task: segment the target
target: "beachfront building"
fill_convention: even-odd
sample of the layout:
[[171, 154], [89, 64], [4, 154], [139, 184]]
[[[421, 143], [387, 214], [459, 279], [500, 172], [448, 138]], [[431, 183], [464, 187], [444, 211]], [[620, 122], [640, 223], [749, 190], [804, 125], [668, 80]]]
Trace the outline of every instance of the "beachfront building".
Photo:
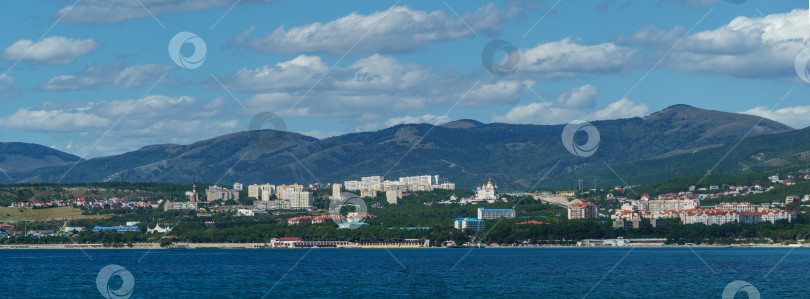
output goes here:
[[478, 208], [478, 219], [494, 219], [505, 218], [510, 219], [515, 218], [515, 209], [494, 209]]
[[649, 211], [642, 211], [635, 209], [637, 210], [621, 210], [612, 216], [614, 220], [613, 225], [614, 228], [632, 229], [655, 227], [667, 228], [669, 223], [667, 218], [653, 218]]
[[485, 222], [479, 219], [468, 217], [458, 218], [454, 219], [454, 227], [459, 230], [470, 229], [476, 233], [483, 231], [485, 227]]
[[747, 211], [756, 211], [757, 209], [757, 205], [752, 204], [748, 203], [722, 203], [720, 204], [715, 205], [715, 209], [722, 210]]
[[750, 223], [769, 222], [774, 223], [777, 221], [786, 220], [792, 223], [796, 218], [796, 212], [787, 210], [746, 211], [707, 209], [696, 209], [692, 210], [679, 211], [679, 216], [684, 224], [690, 224], [721, 225], [727, 223], [737, 222], [742, 223]]
[[699, 207], [699, 198], [692, 196], [670, 199], [663, 199], [659, 195], [659, 199], [654, 200], [650, 200], [648, 194], [643, 194], [641, 200], [636, 201], [636, 204], [639, 210], [648, 211], [656, 218], [664, 213], [668, 211], [672, 211], [696, 209]]
[[584, 202], [572, 204], [567, 207], [568, 213], [568, 219], [575, 219], [598, 218], [599, 216], [599, 206], [592, 203]]
[[157, 233], [167, 233], [173, 230], [173, 228], [167, 226], [163, 227], [160, 226], [160, 224], [156, 224], [154, 228], [148, 228], [147, 226], [147, 232], [148, 234]]

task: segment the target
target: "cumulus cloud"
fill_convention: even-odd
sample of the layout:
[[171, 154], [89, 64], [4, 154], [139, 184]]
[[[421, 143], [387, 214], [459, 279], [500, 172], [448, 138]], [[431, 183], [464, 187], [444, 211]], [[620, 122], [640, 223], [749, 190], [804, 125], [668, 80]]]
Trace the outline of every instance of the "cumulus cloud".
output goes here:
[[586, 84], [578, 88], [573, 89], [566, 92], [559, 96], [557, 100], [557, 105], [561, 107], [570, 108], [584, 108], [593, 107], [595, 99], [599, 92], [597, 88], [590, 84]]
[[795, 128], [804, 128], [810, 126], [810, 106], [797, 106], [771, 110], [765, 107], [758, 106], [756, 107], [745, 111], [739, 112], [741, 113], [759, 116], [779, 122]]
[[449, 122], [451, 119], [446, 115], [440, 115], [426, 114], [421, 116], [408, 116], [392, 118], [386, 121], [385, 124], [388, 128], [389, 127], [402, 124], [413, 124], [426, 123], [436, 125], [443, 123]]
[[648, 115], [650, 112], [649, 107], [643, 103], [636, 103], [626, 98], [624, 98], [609, 104], [605, 107], [588, 115], [585, 119], [590, 120], [596, 120], [619, 119], [625, 118], [640, 117]]
[[[231, 74], [221, 75], [221, 81], [229, 90], [256, 94], [244, 102], [250, 108], [270, 109], [289, 116], [306, 117], [356, 117], [365, 113], [390, 113], [394, 111], [421, 109], [454, 104], [479, 107], [497, 104], [515, 103], [525, 91], [525, 86], [518, 81], [500, 80], [491, 76], [479, 79], [470, 75], [460, 76], [444, 70], [436, 70], [420, 64], [401, 62], [390, 56], [376, 54], [357, 61], [349, 66], [333, 68], [324, 78], [329, 69], [318, 56], [301, 55], [293, 59], [272, 65], [261, 66], [254, 69], [243, 69]], [[217, 82], [209, 82], [203, 85], [207, 88], [221, 88]], [[301, 105], [291, 109], [300, 100]]]
[[533, 48], [522, 51], [518, 72], [529, 72], [533, 75], [543, 78], [570, 77], [585, 73], [617, 73], [623, 71], [630, 65], [631, 59], [637, 50], [610, 43], [605, 43], [594, 45], [581, 45], [579, 39], [569, 37], [559, 41], [540, 44]]
[[[178, 12], [200, 11], [220, 7], [229, 7], [234, 4], [234, 0], [141, 0], [137, 1], [125, 0], [84, 0], [76, 3], [75, 6], [67, 6], [59, 10], [53, 17], [54, 21], [60, 19], [64, 22], [75, 23], [93, 23], [104, 24], [115, 23], [127, 20], [146, 18], [150, 17], [150, 12], [155, 15]], [[238, 4], [243, 5], [253, 3], [270, 3], [276, 0], [245, 0]]]
[[37, 42], [30, 40], [19, 40], [15, 42], [10, 46], [6, 48], [3, 54], [3, 58], [11, 60], [19, 60], [45, 64], [67, 64], [96, 50], [101, 44], [92, 39], [72, 39], [61, 36], [54, 36], [45, 38]]
[[81, 72], [67, 75], [60, 75], [52, 77], [49, 81], [39, 84], [42, 89], [51, 91], [80, 90], [92, 89], [101, 85], [110, 84], [120, 88], [130, 88], [148, 86], [154, 84], [161, 76], [176, 67], [172, 65], [158, 65], [152, 64], [128, 66], [122, 63], [116, 63], [112, 64], [94, 64], [87, 67]]
[[501, 10], [491, 3], [472, 12], [461, 15], [463, 21], [451, 13], [440, 11], [427, 12], [403, 6], [395, 6], [386, 11], [380, 11], [365, 15], [354, 13], [326, 23], [313, 23], [287, 29], [281, 26], [271, 33], [249, 40], [245, 39], [256, 28], [253, 27], [235, 37], [230, 44], [242, 44], [255, 50], [273, 53], [327, 53], [335, 55], [342, 55], [351, 49], [353, 53], [381, 54], [406, 53], [424, 49], [428, 43], [450, 41], [475, 35], [474, 31], [490, 35], [498, 34], [506, 21], [519, 15], [522, 8], [512, 5], [506, 10]]
[[[0, 118], [0, 128], [22, 131], [52, 134], [58, 139], [67, 137], [69, 142], [55, 147], [83, 156], [99, 139], [98, 147], [93, 149], [92, 156], [120, 153], [133, 150], [149, 144], [178, 143], [190, 143], [206, 138], [231, 133], [240, 129], [240, 123], [233, 114], [236, 108], [226, 99], [217, 99], [206, 101], [198, 101], [192, 97], [182, 96], [151, 95], [140, 99], [133, 99], [109, 101], [98, 101], [77, 103], [47, 102], [36, 107], [22, 108], [11, 114]], [[104, 132], [113, 127], [106, 136]]]
[[[808, 24], [808, 11], [804, 9], [796, 9], [790, 12], [752, 18], [741, 16], [718, 28], [695, 33], [684, 38], [662, 65], [668, 68], [685, 71], [729, 75], [740, 78], [781, 78], [794, 76], [793, 63], [797, 53], [810, 45], [806, 32]], [[661, 51], [666, 51], [673, 47], [686, 33], [682, 27], [676, 27], [668, 32], [654, 27], [647, 27], [626, 38], [620, 38], [623, 42], [641, 44], [656, 47]]]
[[[492, 122], [531, 124], [542, 124], [547, 125], [567, 123], [574, 120], [581, 119], [590, 121], [612, 119], [639, 117], [649, 114], [649, 107], [642, 103], [638, 104], [627, 99], [623, 99], [609, 104], [601, 109], [596, 109], [595, 98], [598, 94], [598, 90], [594, 86], [584, 85], [561, 94], [555, 102], [547, 102], [539, 101], [516, 106], [503, 115], [495, 114], [490, 118]], [[584, 103], [580, 105], [571, 105], [568, 101], [574, 98], [579, 98], [576, 103]]]

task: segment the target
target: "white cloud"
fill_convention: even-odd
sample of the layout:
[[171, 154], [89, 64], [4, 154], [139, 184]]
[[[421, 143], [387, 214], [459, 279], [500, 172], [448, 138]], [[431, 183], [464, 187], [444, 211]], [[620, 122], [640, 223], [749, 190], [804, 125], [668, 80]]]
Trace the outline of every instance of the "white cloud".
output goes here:
[[[47, 102], [37, 107], [23, 108], [7, 116], [0, 118], [0, 128], [13, 130], [51, 134], [56, 138], [69, 140], [64, 145], [55, 147], [83, 156], [98, 140], [98, 147], [94, 149], [90, 156], [95, 156], [119, 153], [134, 150], [149, 144], [178, 143], [185, 144], [246, 129], [248, 124], [237, 121], [235, 111], [239, 108], [224, 99], [216, 99], [209, 101], [198, 101], [191, 97], [183, 96], [150, 95], [140, 99], [136, 99], [75, 103]], [[113, 127], [106, 136], [104, 132]], [[245, 129], [240, 129], [240, 125], [244, 125]]]
[[[494, 114], [491, 119], [492, 122], [551, 125], [556, 124], [563, 124], [578, 119], [591, 120], [600, 120], [639, 117], [649, 114], [649, 109], [645, 103], [638, 104], [627, 99], [623, 99], [609, 104], [601, 109], [595, 110], [595, 97], [599, 94], [595, 86], [585, 85], [566, 92], [559, 96], [557, 102], [544, 102], [540, 101], [514, 107], [504, 115]], [[569, 101], [574, 98], [579, 98], [575, 101], [578, 105], [572, 105]]]
[[[697, 72], [729, 75], [740, 78], [781, 78], [794, 76], [793, 63], [797, 53], [810, 45], [810, 40], [807, 36], [808, 20], [808, 13], [806, 9], [796, 9], [790, 12], [751, 18], [742, 16], [735, 18], [729, 23], [715, 29], [695, 33], [688, 36], [673, 51], [663, 64], [664, 67], [691, 72]], [[682, 27], [676, 27], [668, 32], [652, 27], [646, 27], [623, 41], [627, 42], [657, 46], [660, 51], [668, 51], [685, 33]]]
[[52, 77], [49, 81], [41, 84], [41, 88], [51, 91], [76, 90], [83, 90], [96, 88], [101, 85], [110, 84], [120, 88], [130, 88], [148, 86], [154, 84], [161, 75], [176, 67], [172, 65], [158, 65], [152, 64], [129, 66], [119, 63], [114, 64], [94, 64], [87, 67], [81, 72], [67, 75], [60, 75]]
[[[234, 0], [140, 0], [136, 1], [128, 0], [86, 0], [79, 1], [73, 6], [67, 6], [59, 10], [53, 17], [53, 19], [60, 19], [64, 22], [75, 23], [92, 23], [105, 24], [121, 22], [125, 20], [146, 18], [150, 17], [150, 12], [155, 15], [178, 12], [200, 11], [220, 7], [229, 7], [234, 4]], [[270, 3], [276, 0], [246, 0], [240, 2], [240, 5], [252, 3]]]
[[[389, 56], [376, 54], [356, 61], [348, 67], [336, 67], [324, 77], [329, 69], [318, 56], [301, 55], [291, 60], [278, 63], [272, 66], [261, 66], [255, 69], [243, 69], [231, 74], [221, 76], [221, 81], [229, 90], [256, 94], [244, 102], [250, 109], [268, 109], [287, 116], [304, 117], [356, 117], [363, 114], [372, 113], [390, 114], [395, 111], [409, 111], [453, 104], [480, 107], [489, 105], [514, 103], [525, 91], [525, 86], [518, 81], [500, 80], [491, 76], [481, 79], [435, 70], [420, 64], [401, 62]], [[205, 84], [205, 88], [220, 88], [219, 84], [213, 81]], [[298, 109], [289, 109], [300, 99]], [[309, 88], [313, 89], [302, 98]]]
[[741, 113], [759, 116], [779, 122], [795, 128], [804, 128], [810, 126], [810, 106], [798, 106], [783, 108], [775, 110], [771, 110], [765, 107], [758, 106], [756, 107], [745, 111], [739, 112]]
[[599, 93], [598, 89], [592, 85], [587, 84], [577, 88], [573, 89], [566, 92], [559, 96], [557, 100], [557, 105], [561, 107], [570, 108], [585, 108], [592, 107], [594, 103], [596, 97]]
[[[386, 11], [380, 11], [366, 15], [354, 13], [326, 23], [314, 23], [287, 29], [280, 27], [269, 34], [246, 41], [246, 37], [254, 28], [249, 29], [235, 37], [230, 44], [239, 44], [243, 42], [245, 46], [256, 50], [274, 53], [329, 53], [335, 55], [342, 55], [351, 49], [353, 53], [379, 53], [386, 54], [411, 52], [425, 48], [428, 43], [454, 40], [475, 35], [460, 19], [451, 13], [443, 11], [435, 11], [431, 12], [416, 10], [403, 6], [395, 6]], [[493, 35], [498, 33], [506, 21], [520, 14], [521, 8], [512, 6], [506, 11], [497, 8], [494, 4], [490, 3], [460, 17], [477, 32]]]
[[448, 122], [451, 120], [447, 115], [443, 115], [439, 116], [431, 114], [426, 114], [424, 115], [415, 117], [411, 116], [398, 117], [389, 119], [385, 123], [386, 126], [389, 127], [402, 124], [417, 124], [426, 123], [434, 125], [437, 125]]
[[592, 113], [585, 118], [587, 120], [598, 120], [617, 119], [637, 117], [641, 117], [649, 114], [650, 112], [649, 107], [643, 103], [638, 104], [626, 98], [620, 100], [609, 104], [605, 107], [597, 111]]
[[146, 86], [151, 85], [161, 76], [176, 67], [173, 65], [163, 65], [147, 64], [145, 65], [141, 65], [129, 66], [123, 69], [113, 80], [115, 86], [122, 88], [129, 88]]
[[71, 39], [61, 36], [54, 36], [45, 38], [36, 43], [31, 40], [19, 40], [15, 42], [10, 46], [6, 48], [2, 58], [12, 60], [19, 60], [47, 64], [67, 64], [96, 50], [101, 44], [91, 39]]
[[26, 131], [41, 131], [58, 132], [56, 131], [69, 132], [79, 130], [94, 129], [98, 129], [109, 126], [110, 120], [79, 110], [66, 111], [58, 110], [30, 110], [23, 107], [15, 113], [7, 117], [0, 119], [0, 126], [5, 128]]
[[618, 73], [627, 68], [636, 50], [611, 43], [605, 43], [594, 45], [579, 45], [580, 40], [569, 37], [559, 41], [540, 44], [533, 48], [522, 51], [518, 72], [529, 72], [533, 75], [543, 78], [566, 77], [572, 77], [584, 73]]

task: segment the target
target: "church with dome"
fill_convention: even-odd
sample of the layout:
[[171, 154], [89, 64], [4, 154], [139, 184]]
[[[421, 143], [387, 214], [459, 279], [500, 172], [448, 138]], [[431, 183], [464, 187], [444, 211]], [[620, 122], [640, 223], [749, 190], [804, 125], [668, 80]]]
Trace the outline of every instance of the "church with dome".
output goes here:
[[498, 199], [498, 188], [497, 184], [493, 183], [491, 179], [486, 183], [476, 189], [476, 193], [475, 198], [477, 201], [494, 200]]

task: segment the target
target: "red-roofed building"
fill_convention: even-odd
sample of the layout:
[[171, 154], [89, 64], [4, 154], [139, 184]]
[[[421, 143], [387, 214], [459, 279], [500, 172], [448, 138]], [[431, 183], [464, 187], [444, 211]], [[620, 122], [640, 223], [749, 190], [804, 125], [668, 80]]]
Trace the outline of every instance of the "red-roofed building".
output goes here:
[[0, 230], [4, 231], [8, 233], [9, 232], [14, 231], [15, 227], [14, 225], [6, 224], [0, 224]]

